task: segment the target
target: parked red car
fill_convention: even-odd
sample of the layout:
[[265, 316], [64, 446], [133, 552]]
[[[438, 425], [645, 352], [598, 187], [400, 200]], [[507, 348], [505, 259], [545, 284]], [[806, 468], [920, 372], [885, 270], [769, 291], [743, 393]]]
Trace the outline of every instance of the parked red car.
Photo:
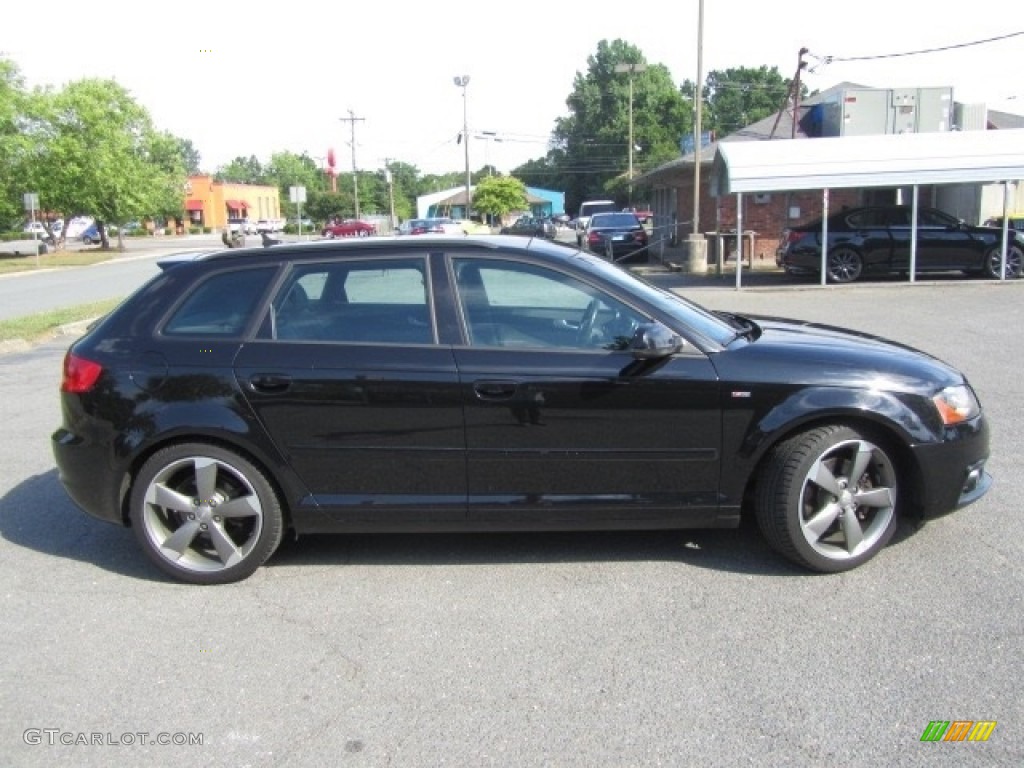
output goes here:
[[326, 224], [321, 234], [325, 238], [332, 239], [338, 237], [348, 237], [355, 236], [364, 237], [377, 234], [376, 228], [373, 224], [357, 219], [345, 219], [345, 220], [330, 222]]

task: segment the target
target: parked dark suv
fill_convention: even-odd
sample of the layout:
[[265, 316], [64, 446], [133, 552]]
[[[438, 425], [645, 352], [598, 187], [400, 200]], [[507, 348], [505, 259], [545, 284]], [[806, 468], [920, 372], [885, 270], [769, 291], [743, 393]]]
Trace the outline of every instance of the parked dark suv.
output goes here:
[[[829, 281], [840, 283], [850, 282], [871, 274], [908, 273], [910, 269], [912, 208], [908, 206], [876, 206], [845, 209], [829, 217], [826, 274]], [[934, 208], [918, 207], [916, 273], [956, 271], [999, 278], [1002, 272], [1002, 228], [969, 225], [948, 214]], [[820, 274], [822, 222], [818, 220], [790, 228], [784, 236], [775, 260], [788, 274]], [[1024, 233], [1011, 231], [1006, 260], [1006, 277], [1020, 277], [1024, 250]]]
[[787, 557], [815, 571], [842, 571], [866, 562], [888, 542], [901, 514], [928, 517], [970, 503], [987, 491], [988, 426], [963, 374], [928, 355], [878, 339], [808, 323], [709, 312], [600, 258], [538, 237], [460, 236], [360, 238], [234, 250], [174, 261], [71, 346], [64, 361], [61, 425], [52, 440], [61, 481], [78, 506], [99, 519], [131, 526], [146, 555], [164, 572], [188, 582], [219, 583], [247, 577], [274, 552], [284, 533], [399, 531], [646, 529], [737, 526], [744, 506], [756, 516], [769, 543]]

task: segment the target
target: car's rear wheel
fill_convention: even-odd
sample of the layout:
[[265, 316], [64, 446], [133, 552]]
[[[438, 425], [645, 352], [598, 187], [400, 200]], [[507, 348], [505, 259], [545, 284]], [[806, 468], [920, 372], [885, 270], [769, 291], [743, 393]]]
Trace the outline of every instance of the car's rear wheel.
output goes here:
[[135, 534], [147, 556], [165, 573], [183, 581], [199, 584], [216, 584], [232, 582], [248, 577], [275, 551], [282, 537], [283, 517], [279, 501], [264, 473], [246, 459], [229, 450], [208, 444], [185, 443], [160, 450], [145, 463], [135, 478], [130, 500], [130, 517]]
[[[1012, 245], [1007, 247], [1006, 268], [1006, 278], [1020, 278], [1022, 271], [1022, 252], [1019, 247]], [[988, 275], [997, 279], [1001, 277], [1002, 271], [1002, 253], [1001, 246], [989, 250], [985, 257], [985, 268]]]
[[861, 275], [863, 267], [863, 262], [859, 253], [851, 248], [842, 247], [836, 249], [829, 253], [827, 263], [827, 275], [829, 280], [836, 283], [848, 283], [857, 280]]
[[883, 443], [847, 426], [829, 425], [810, 430], [780, 444], [770, 454], [758, 482], [756, 512], [759, 525], [769, 544], [786, 557], [810, 569], [825, 572], [838, 572], [854, 568], [871, 558], [888, 543], [897, 527], [898, 466], [893, 454]]

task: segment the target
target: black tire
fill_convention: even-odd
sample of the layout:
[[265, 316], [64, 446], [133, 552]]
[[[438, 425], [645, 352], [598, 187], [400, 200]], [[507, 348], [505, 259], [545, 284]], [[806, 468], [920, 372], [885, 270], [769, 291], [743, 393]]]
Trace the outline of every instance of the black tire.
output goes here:
[[863, 262], [859, 253], [851, 248], [841, 247], [835, 249], [828, 254], [826, 269], [828, 281], [839, 283], [848, 283], [856, 281], [861, 275], [863, 268]]
[[279, 499], [263, 472], [246, 459], [227, 449], [203, 443], [184, 443], [161, 449], [145, 463], [135, 477], [130, 498], [130, 518], [135, 535], [147, 557], [163, 572], [179, 580], [195, 584], [224, 584], [247, 578], [274, 553], [280, 542], [283, 532], [283, 516]]
[[884, 442], [846, 426], [828, 425], [804, 432], [776, 446], [768, 456], [758, 481], [756, 496], [756, 517], [763, 534], [771, 547], [789, 559], [812, 570], [829, 573], [850, 570], [869, 560], [888, 543], [897, 527], [897, 505], [900, 470], [893, 453]]
[[[1009, 245], [1007, 249], [1006, 268], [1006, 279], [1013, 279], [1021, 277], [1022, 269], [1022, 253], [1020, 248], [1014, 245]], [[989, 250], [985, 256], [985, 271], [987, 275], [997, 280], [1001, 277], [1002, 257], [1001, 245]]]

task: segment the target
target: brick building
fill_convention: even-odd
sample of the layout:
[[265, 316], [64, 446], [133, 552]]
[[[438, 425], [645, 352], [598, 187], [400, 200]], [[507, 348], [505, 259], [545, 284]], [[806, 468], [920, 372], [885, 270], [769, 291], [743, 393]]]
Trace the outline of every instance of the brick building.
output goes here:
[[[981, 119], [978, 125], [960, 125], [972, 118], [971, 108], [953, 104], [951, 89], [872, 89], [851, 83], [841, 83], [802, 101], [795, 117], [791, 111], [773, 115], [722, 138], [721, 142], [746, 141], [810, 140], [834, 134], [866, 135], [884, 133], [945, 131], [969, 128], [980, 130], [1024, 127], [1024, 118], [980, 109]], [[754, 260], [772, 260], [784, 229], [796, 223], [804, 223], [822, 215], [822, 191], [814, 189], [805, 191], [750, 194], [743, 197], [743, 230], [752, 234]], [[638, 177], [633, 184], [650, 189], [655, 232], [674, 244], [683, 241], [693, 232], [695, 154], [691, 152]], [[736, 232], [736, 196], [718, 194], [713, 171], [717, 143], [711, 143], [700, 150], [699, 214], [696, 231], [701, 233]], [[993, 214], [987, 209], [990, 198], [980, 186], [969, 190], [924, 186], [919, 189], [922, 204], [942, 208], [974, 224]], [[832, 212], [847, 206], [899, 203], [905, 191], [897, 188], [853, 189], [831, 189], [829, 206]], [[885, 108], [876, 110], [879, 119], [843, 123], [845, 101], [850, 101], [850, 94], [867, 95]], [[936, 103], [945, 105], [943, 114], [932, 114], [915, 104], [909, 108], [896, 102], [897, 95], [912, 99], [928, 90]], [[908, 115], [918, 122], [908, 125]]]

